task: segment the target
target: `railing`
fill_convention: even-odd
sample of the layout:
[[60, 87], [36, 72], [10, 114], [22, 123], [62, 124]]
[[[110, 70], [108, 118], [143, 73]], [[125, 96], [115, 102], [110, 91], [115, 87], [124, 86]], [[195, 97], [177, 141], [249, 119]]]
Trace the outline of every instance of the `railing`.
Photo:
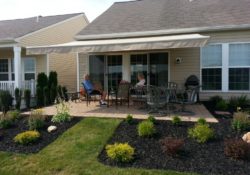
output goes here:
[[31, 95], [32, 97], [35, 96], [36, 88], [36, 84], [35, 80], [29, 80], [27, 81], [23, 81], [22, 84], [22, 88], [23, 90], [28, 89], [31, 91]]
[[8, 90], [12, 96], [14, 96], [15, 82], [13, 81], [0, 81], [0, 90]]
[[[0, 81], [0, 90], [8, 90], [13, 97], [14, 97], [15, 93], [15, 81]], [[23, 90], [28, 89], [31, 91], [31, 96], [33, 97], [35, 96], [36, 88], [36, 84], [35, 80], [30, 80], [28, 81], [23, 81], [21, 85], [21, 89]]]

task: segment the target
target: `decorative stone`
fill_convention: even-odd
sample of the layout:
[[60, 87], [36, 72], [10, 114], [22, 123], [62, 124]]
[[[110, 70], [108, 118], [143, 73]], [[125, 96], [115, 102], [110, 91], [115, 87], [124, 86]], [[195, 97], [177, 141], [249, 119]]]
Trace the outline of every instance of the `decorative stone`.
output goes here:
[[49, 126], [47, 130], [50, 134], [52, 132], [58, 129], [57, 128], [56, 126]]
[[242, 138], [245, 142], [250, 143], [250, 132], [249, 132], [245, 134]]

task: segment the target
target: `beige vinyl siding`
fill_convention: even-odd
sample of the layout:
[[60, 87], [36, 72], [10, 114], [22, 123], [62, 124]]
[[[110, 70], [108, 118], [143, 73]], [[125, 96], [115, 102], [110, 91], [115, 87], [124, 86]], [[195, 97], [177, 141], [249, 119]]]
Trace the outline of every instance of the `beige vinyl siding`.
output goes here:
[[67, 42], [72, 41], [74, 40], [74, 36], [87, 25], [87, 22], [82, 14], [81, 16], [74, 17], [65, 21], [52, 26], [33, 33], [33, 34], [26, 35], [26, 36], [20, 39], [19, 43], [23, 46], [39, 46], [48, 45], [59, 44]]
[[[174, 49], [170, 50], [170, 80], [171, 82], [175, 82], [177, 83], [179, 88], [184, 88], [184, 85], [187, 78], [191, 75], [196, 75], [199, 79], [200, 77], [200, 48], [187, 48], [183, 49]], [[176, 58], [178, 58], [178, 57], [182, 58], [182, 63], [178, 64], [176, 64]]]
[[[74, 17], [70, 19], [53, 26], [34, 33], [25, 37], [20, 40], [20, 44], [24, 46], [34, 46], [49, 45], [60, 44], [73, 41], [75, 35], [85, 27], [89, 23], [83, 15], [79, 15], [81, 16]], [[77, 87], [77, 76], [76, 67], [77, 69], [76, 60], [76, 53], [64, 54], [49, 54], [49, 61], [48, 63], [49, 67], [49, 71], [56, 71], [58, 75], [58, 80], [60, 84], [67, 87], [69, 91], [76, 91]], [[38, 59], [37, 64], [37, 72], [47, 72], [47, 64], [46, 59]]]
[[209, 43], [221, 43], [238, 42], [250, 42], [250, 30], [245, 30], [247, 31], [229, 31], [223, 32], [209, 33], [205, 33], [202, 35], [206, 35], [210, 36]]
[[44, 55], [37, 55], [35, 56], [28, 56], [31, 57], [35, 57], [36, 59], [36, 76], [40, 73], [44, 72], [45, 74], [47, 69], [47, 65], [46, 56]]
[[76, 53], [71, 53], [67, 54], [50, 54], [49, 57], [49, 65], [50, 71], [56, 71], [58, 75], [58, 83], [64, 86], [66, 86], [69, 91], [76, 91], [77, 89], [77, 68], [76, 57]]

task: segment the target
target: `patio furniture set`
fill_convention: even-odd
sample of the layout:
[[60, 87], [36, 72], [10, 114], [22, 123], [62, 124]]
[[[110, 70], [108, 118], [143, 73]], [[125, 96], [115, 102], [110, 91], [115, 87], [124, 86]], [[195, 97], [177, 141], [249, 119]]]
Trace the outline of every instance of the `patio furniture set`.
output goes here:
[[[174, 113], [177, 115], [193, 115], [195, 114], [191, 111], [186, 110], [186, 105], [193, 104], [199, 101], [199, 90], [200, 88], [198, 79], [194, 76], [190, 76], [187, 80], [185, 84], [185, 89], [178, 89], [178, 85], [174, 82], [169, 82], [165, 84], [167, 85], [161, 86], [157, 86], [149, 85], [136, 87], [132, 87], [130, 83], [123, 82], [118, 85], [117, 90], [109, 90], [107, 96], [107, 108], [115, 104], [116, 108], [126, 103], [128, 109], [132, 101], [134, 106], [138, 106], [142, 110], [147, 110], [148, 114], [169, 115], [170, 113]], [[72, 101], [76, 101], [80, 98], [82, 101], [86, 101], [87, 106], [93, 101], [99, 101], [100, 95], [91, 94], [87, 93], [83, 95], [79, 92], [69, 93], [69, 96]], [[179, 104], [180, 108], [181, 109], [177, 109], [176, 104]]]

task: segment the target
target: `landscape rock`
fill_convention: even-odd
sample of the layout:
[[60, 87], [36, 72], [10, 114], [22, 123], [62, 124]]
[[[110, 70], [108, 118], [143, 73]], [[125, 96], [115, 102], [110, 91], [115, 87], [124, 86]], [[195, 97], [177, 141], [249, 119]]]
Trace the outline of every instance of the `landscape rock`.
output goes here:
[[244, 135], [242, 138], [245, 142], [250, 143], [250, 132], [249, 132], [245, 134]]
[[52, 132], [58, 129], [57, 128], [56, 126], [49, 126], [47, 130], [50, 134]]

